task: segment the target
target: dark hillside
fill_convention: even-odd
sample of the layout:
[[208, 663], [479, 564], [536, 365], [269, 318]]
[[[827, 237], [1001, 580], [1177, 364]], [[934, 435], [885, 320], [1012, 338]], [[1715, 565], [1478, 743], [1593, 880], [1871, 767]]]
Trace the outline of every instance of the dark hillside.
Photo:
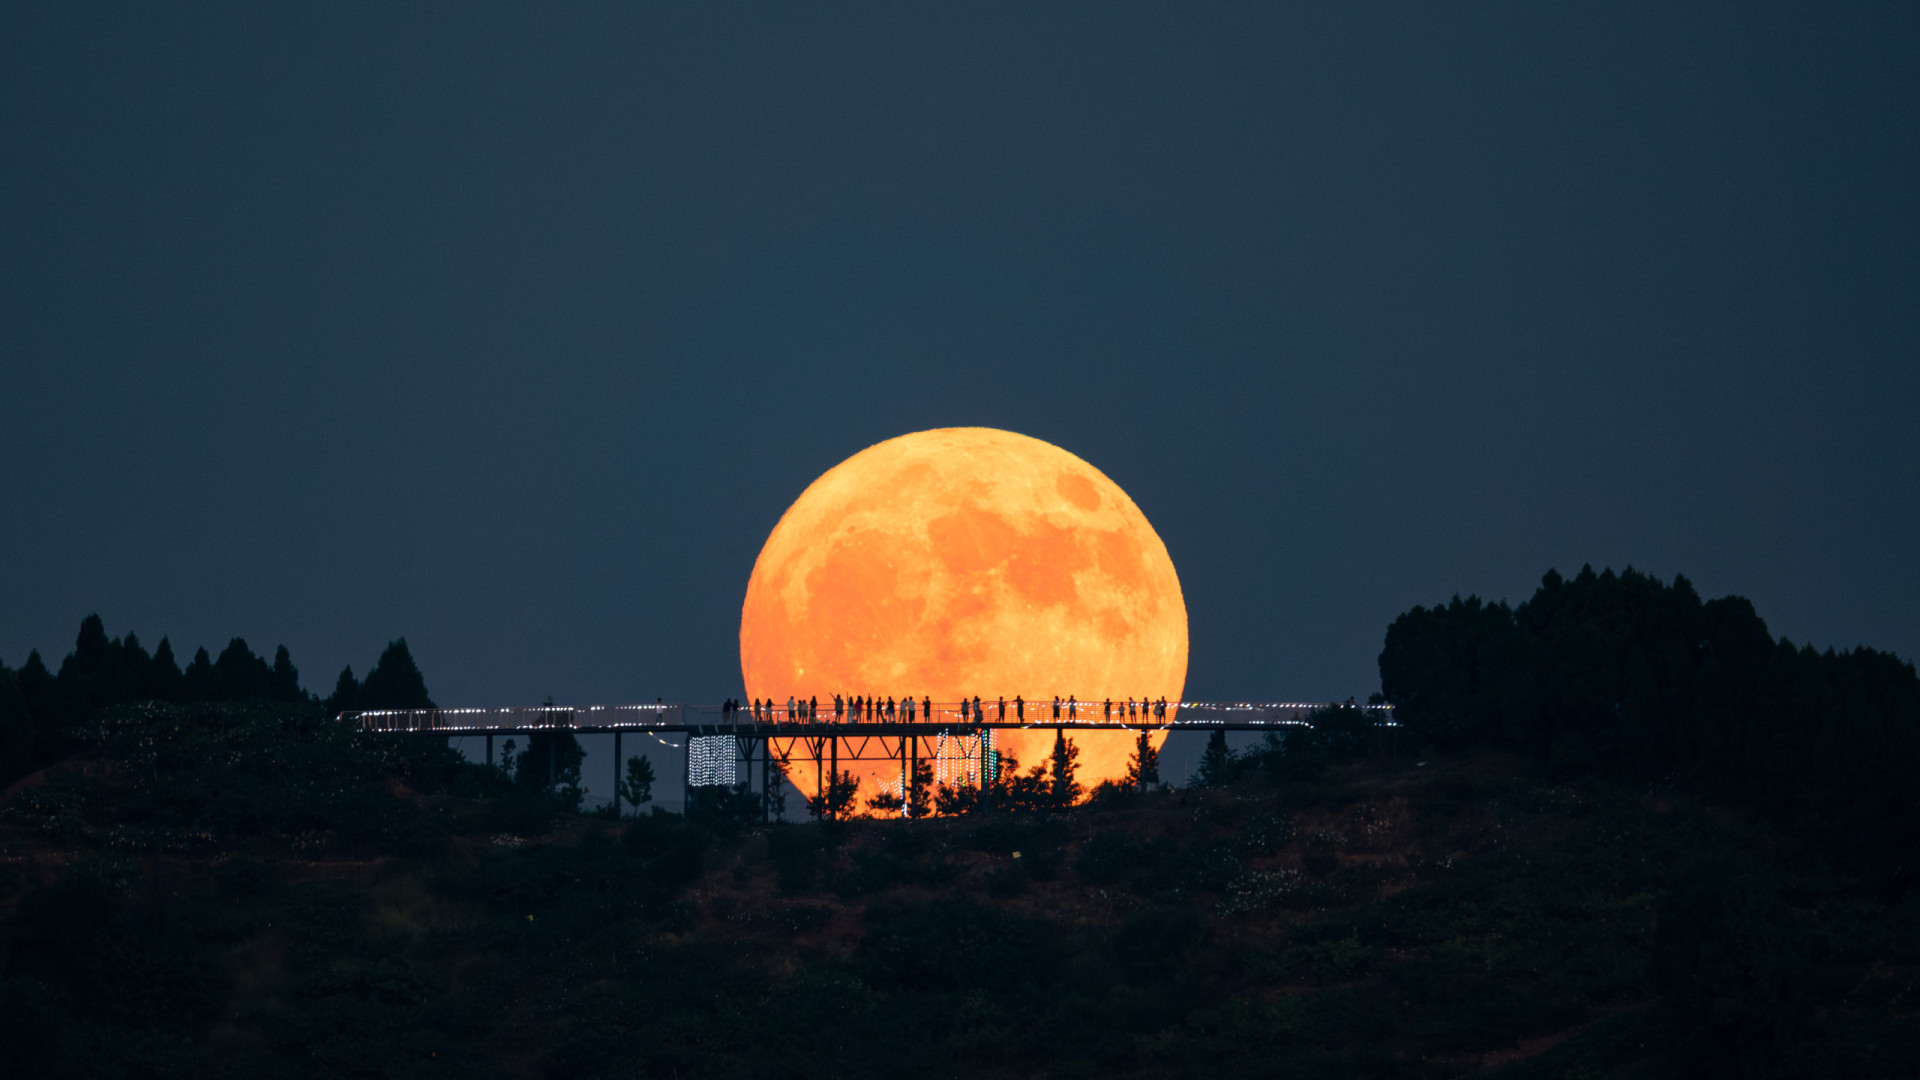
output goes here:
[[[1199, 786], [1180, 791], [1101, 784], [1081, 806], [1060, 807], [1072, 781], [1039, 769], [1007, 781], [986, 815], [965, 791], [933, 800], [943, 817], [764, 826], [724, 789], [704, 790], [699, 818], [583, 816], [575, 784], [469, 764], [433, 739], [355, 731], [300, 688], [284, 649], [272, 666], [237, 643], [185, 670], [90, 621], [56, 676], [37, 658], [0, 676], [0, 749], [23, 775], [0, 799], [0, 1047], [10, 1076], [890, 1077], [907, 1074], [1025, 1077], [1906, 1077], [1920, 1074], [1920, 901], [1913, 778], [1920, 697], [1912, 665], [1870, 650], [1819, 653], [1773, 640], [1744, 600], [1711, 601], [1631, 571], [1548, 579], [1520, 608], [1469, 600], [1407, 612], [1389, 630], [1380, 668], [1401, 725], [1375, 728], [1361, 709], [1333, 708], [1248, 753], [1210, 745]], [[362, 683], [342, 673], [335, 700], [425, 702], [426, 682], [398, 641]]]
[[1527, 1075], [1903, 1075], [1920, 1061], [1920, 900], [1889, 901], [1855, 879], [1784, 860], [1765, 817], [1714, 808], [1670, 785], [1544, 778], [1511, 754], [1352, 760], [1268, 751], [1236, 759], [1222, 788], [1123, 796], [1062, 813], [745, 828], [581, 817], [431, 745], [345, 733], [309, 706], [128, 707], [104, 724], [98, 750], [17, 787], [3, 808], [5, 976], [0, 982], [0, 1037], [24, 1075], [880, 1076], [927, 1068], [941, 1075], [1455, 1076], [1501, 1067]]
[[1416, 607], [1391, 624], [1380, 660], [1383, 691], [1411, 736], [1438, 750], [1504, 747], [1522, 752], [1554, 776], [1571, 777], [1593, 773], [1631, 782], [1666, 777], [1770, 817], [1803, 859], [1843, 859], [1852, 871], [1873, 876], [1893, 896], [1920, 886], [1920, 801], [1912, 796], [1920, 765], [1920, 679], [1911, 663], [1869, 648], [1822, 652], [1773, 638], [1749, 602], [1736, 596], [1703, 602], [1683, 576], [1668, 584], [1632, 570], [1596, 574], [1586, 567], [1570, 581], [1550, 571], [1533, 597], [1517, 608], [1460, 599], [1432, 608]]

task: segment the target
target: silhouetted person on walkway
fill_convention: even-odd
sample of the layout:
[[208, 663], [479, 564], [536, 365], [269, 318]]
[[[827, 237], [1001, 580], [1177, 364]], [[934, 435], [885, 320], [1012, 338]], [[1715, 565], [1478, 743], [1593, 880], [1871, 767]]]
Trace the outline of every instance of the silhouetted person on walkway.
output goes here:
[[1017, 720], [1024, 721], [1024, 700], [1017, 694], [1015, 699], [1016, 709]]
[[1004, 722], [1006, 715], [1006, 701], [1003, 695], [998, 700], [998, 719]]
[[1067, 714], [1070, 719], [1077, 718], [1077, 700], [1074, 695], [1070, 695], [1068, 700], [1067, 709]]
[[931, 700], [929, 695], [923, 695], [921, 715], [925, 721], [931, 721], [932, 717]]

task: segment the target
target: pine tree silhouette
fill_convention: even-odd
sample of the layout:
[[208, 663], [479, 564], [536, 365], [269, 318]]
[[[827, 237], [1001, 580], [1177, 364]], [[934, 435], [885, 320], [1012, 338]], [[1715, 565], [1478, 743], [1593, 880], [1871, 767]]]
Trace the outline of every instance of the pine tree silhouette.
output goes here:
[[1078, 801], [1083, 793], [1083, 788], [1075, 779], [1079, 749], [1064, 735], [1064, 728], [1056, 730], [1056, 741], [1051, 755], [1050, 784], [1050, 797], [1056, 806], [1068, 806]]
[[1142, 730], [1138, 735], [1135, 750], [1128, 763], [1125, 779], [1126, 784], [1142, 790], [1159, 783], [1158, 750], [1153, 744], [1150, 733]]
[[404, 637], [390, 643], [361, 685], [360, 707], [374, 709], [422, 709], [435, 707], [429, 695], [422, 675], [411, 655]]
[[292, 663], [288, 649], [283, 644], [277, 648], [270, 676], [269, 689], [271, 699], [277, 702], [294, 702], [303, 700], [306, 696], [300, 689], [297, 669]]
[[343, 712], [360, 708], [360, 685], [350, 665], [342, 669], [333, 692], [326, 700], [324, 706], [328, 713], [336, 716]]
[[1225, 730], [1215, 730], [1210, 736], [1201, 760], [1199, 772], [1199, 782], [1206, 786], [1221, 786], [1227, 782], [1232, 758], [1231, 752], [1227, 747]]
[[178, 701], [181, 694], [182, 674], [168, 638], [163, 636], [144, 672], [141, 694], [144, 698], [162, 701]]

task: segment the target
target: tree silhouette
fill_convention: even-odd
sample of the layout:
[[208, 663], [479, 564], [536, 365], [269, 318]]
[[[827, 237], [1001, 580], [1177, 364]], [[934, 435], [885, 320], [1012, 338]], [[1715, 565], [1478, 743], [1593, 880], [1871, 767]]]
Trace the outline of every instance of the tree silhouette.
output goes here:
[[1056, 728], [1056, 739], [1051, 755], [1049, 782], [1051, 800], [1055, 806], [1069, 806], [1078, 801], [1083, 793], [1083, 788], [1075, 779], [1079, 750], [1064, 734], [1064, 729]]
[[573, 732], [560, 730], [540, 730], [529, 734], [526, 749], [517, 756], [514, 781], [523, 788], [541, 794], [566, 806], [577, 808], [585, 796], [580, 784], [584, 752]]
[[619, 795], [635, 807], [636, 813], [640, 806], [651, 801], [651, 789], [656, 777], [649, 759], [641, 755], [628, 759], [626, 764], [625, 779], [619, 786]]
[[270, 699], [272, 695], [273, 672], [266, 661], [252, 653], [244, 639], [235, 636], [211, 666], [212, 678], [209, 700], [222, 701], [244, 701]]
[[772, 767], [768, 779], [768, 790], [763, 794], [762, 813], [766, 819], [776, 821], [785, 821], [786, 787], [790, 781], [788, 776], [789, 762], [788, 757], [783, 754], [779, 759], [772, 761]]
[[33, 758], [33, 723], [17, 678], [13, 672], [0, 663], [0, 788], [31, 770]]
[[1154, 746], [1149, 731], [1138, 732], [1135, 749], [1129, 760], [1125, 777], [1125, 783], [1140, 790], [1156, 785], [1160, 782], [1158, 766], [1158, 749]]
[[934, 770], [931, 762], [916, 759], [908, 787], [905, 808], [908, 817], [923, 818], [934, 812], [933, 799], [935, 784]]
[[360, 708], [360, 685], [350, 665], [342, 669], [333, 692], [326, 700], [324, 706], [328, 713], [336, 716], [343, 712]]
[[1203, 786], [1220, 786], [1225, 784], [1229, 778], [1232, 756], [1228, 748], [1224, 729], [1217, 729], [1211, 733], [1201, 759], [1198, 780]]
[[31, 650], [26, 661], [16, 673], [22, 695], [30, 712], [37, 714], [53, 691], [53, 677], [37, 650]]
[[979, 813], [983, 806], [981, 787], [962, 780], [962, 783], [936, 786], [933, 797], [934, 809], [941, 816], [958, 816]]
[[1635, 781], [1671, 775], [1696, 778], [1715, 794], [1759, 807], [1797, 830], [1817, 830], [1823, 857], [1847, 856], [1875, 866], [1893, 888], [1920, 885], [1920, 858], [1879, 859], [1873, 851], [1920, 851], [1920, 805], [1910, 795], [1911, 777], [1920, 767], [1920, 679], [1911, 663], [1872, 649], [1823, 652], [1774, 640], [1748, 600], [1732, 596], [1706, 602], [1680, 575], [1669, 584], [1634, 570], [1594, 572], [1589, 565], [1569, 580], [1550, 570], [1532, 597], [1516, 608], [1469, 599], [1408, 610], [1390, 625], [1379, 661], [1383, 692], [1403, 730], [1419, 746], [1441, 750], [1500, 747], [1527, 753], [1555, 776], [1592, 770]]
[[814, 818], [824, 820], [843, 820], [856, 803], [861, 778], [845, 771], [834, 769], [829, 770], [822, 793], [818, 797], [807, 800], [809, 812]]
[[406, 641], [403, 637], [390, 642], [362, 684], [359, 707], [371, 709], [429, 709], [435, 707], [429, 695], [422, 675], [410, 653]]
[[76, 638], [75, 649], [62, 666], [62, 675], [71, 669], [82, 675], [91, 673], [105, 660], [109, 647], [109, 640], [105, 632], [102, 619], [96, 614], [91, 614], [83, 620]]
[[297, 668], [293, 665], [288, 648], [284, 644], [277, 647], [269, 682], [269, 696], [276, 702], [292, 702], [304, 700], [305, 696], [300, 689]]
[[146, 666], [140, 695], [149, 700], [172, 701], [180, 700], [182, 688], [182, 674], [168, 638], [163, 636], [151, 659]]
[[216, 684], [211, 658], [203, 645], [197, 649], [193, 658], [183, 672], [182, 681], [182, 701], [207, 701], [218, 700]]

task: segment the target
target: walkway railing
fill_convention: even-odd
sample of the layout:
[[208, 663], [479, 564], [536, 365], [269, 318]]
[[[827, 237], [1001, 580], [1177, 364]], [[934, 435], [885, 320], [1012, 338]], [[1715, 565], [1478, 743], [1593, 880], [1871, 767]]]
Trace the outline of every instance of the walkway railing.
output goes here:
[[[1107, 729], [1121, 730], [1196, 729], [1260, 730], [1303, 724], [1314, 711], [1342, 703], [1315, 702], [1172, 702], [1127, 714], [1106, 711], [1101, 702], [1061, 705], [1057, 715], [1052, 702], [1026, 702], [1023, 711], [1009, 700], [1002, 711], [998, 702], [983, 702], [977, 714], [970, 702], [916, 703], [910, 715], [903, 705], [887, 715], [853, 712], [833, 713], [829, 704], [815, 710], [779, 705], [757, 717], [750, 709], [727, 710], [718, 705], [683, 704], [555, 706], [348, 711], [341, 717], [369, 731], [483, 734], [565, 730], [583, 733], [628, 731], [774, 734], [885, 733], [904, 730], [936, 730], [957, 727]], [[1356, 705], [1380, 725], [1393, 725], [1391, 705]]]

